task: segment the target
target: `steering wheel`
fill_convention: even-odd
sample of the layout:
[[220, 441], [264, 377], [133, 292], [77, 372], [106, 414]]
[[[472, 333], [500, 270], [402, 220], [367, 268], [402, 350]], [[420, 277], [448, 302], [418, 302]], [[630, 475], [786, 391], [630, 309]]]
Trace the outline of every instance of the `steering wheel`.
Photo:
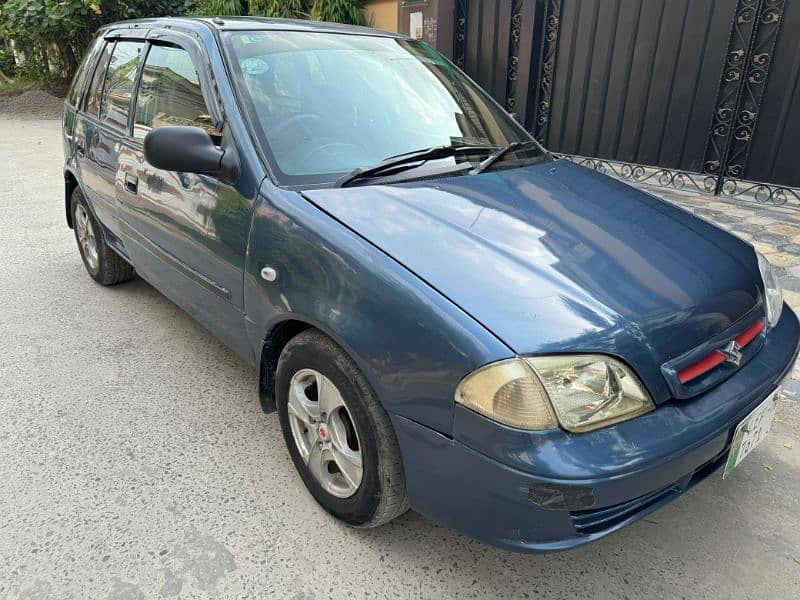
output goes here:
[[303, 113], [291, 117], [279, 123], [268, 132], [268, 137], [278, 137], [292, 127], [300, 124], [307, 134], [313, 135], [312, 123], [324, 124], [324, 119], [318, 115], [311, 113]]
[[323, 152], [330, 154], [330, 150], [334, 148], [354, 148], [363, 153], [363, 149], [356, 144], [348, 142], [332, 141], [333, 142], [324, 143], [313, 148], [302, 156], [301, 163], [305, 163], [314, 162], [310, 159]]

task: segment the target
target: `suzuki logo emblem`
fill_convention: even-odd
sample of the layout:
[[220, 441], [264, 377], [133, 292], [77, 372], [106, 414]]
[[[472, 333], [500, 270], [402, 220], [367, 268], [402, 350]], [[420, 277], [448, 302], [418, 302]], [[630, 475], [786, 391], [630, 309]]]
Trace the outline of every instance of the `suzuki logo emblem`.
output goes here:
[[741, 347], [734, 339], [725, 346], [726, 347], [720, 349], [719, 351], [726, 356], [726, 362], [738, 367], [740, 365], [742, 358]]

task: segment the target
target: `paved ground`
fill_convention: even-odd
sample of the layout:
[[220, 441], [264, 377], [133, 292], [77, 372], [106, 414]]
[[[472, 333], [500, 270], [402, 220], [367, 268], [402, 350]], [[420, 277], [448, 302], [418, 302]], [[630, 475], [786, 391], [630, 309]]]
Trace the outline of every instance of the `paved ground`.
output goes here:
[[[256, 374], [180, 310], [140, 280], [111, 289], [96, 286], [85, 273], [63, 215], [59, 124], [55, 121], [12, 121], [0, 115], [0, 472], [0, 598], [41, 598], [266, 597], [308, 599], [360, 597], [634, 598], [639, 597], [798, 598], [800, 592], [800, 407], [793, 392], [781, 406], [772, 434], [725, 483], [716, 476], [642, 522], [591, 546], [560, 555], [519, 555], [487, 547], [411, 512], [380, 530], [355, 531], [337, 524], [315, 505], [297, 477], [284, 447], [275, 415], [262, 415], [256, 402]], [[768, 218], [768, 211], [706, 200], [701, 205], [720, 220], [748, 234], [778, 236], [757, 242], [790, 274], [799, 275], [797, 212]], [[790, 300], [800, 308], [800, 294], [789, 293]]]

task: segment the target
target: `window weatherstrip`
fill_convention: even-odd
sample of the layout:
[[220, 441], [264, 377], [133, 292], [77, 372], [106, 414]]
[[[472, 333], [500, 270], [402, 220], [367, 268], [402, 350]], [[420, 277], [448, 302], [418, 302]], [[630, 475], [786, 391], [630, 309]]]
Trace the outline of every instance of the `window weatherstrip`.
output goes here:
[[[99, 122], [105, 122], [102, 116], [103, 114], [103, 108], [106, 99], [105, 94], [105, 90], [107, 81], [108, 73], [114, 54], [118, 40], [114, 38], [113, 42], [113, 46], [109, 55], [109, 60], [107, 64], [103, 75], [102, 86], [100, 92], [100, 100], [98, 106], [98, 112], [97, 117]], [[111, 44], [113, 40], [109, 40], [107, 44]]]
[[131, 104], [129, 110], [127, 128], [127, 137], [134, 138], [134, 132], [136, 112], [138, 104], [139, 94], [139, 89], [147, 59], [152, 45], [149, 40], [144, 39], [143, 42], [142, 56], [134, 83], [132, 94]]

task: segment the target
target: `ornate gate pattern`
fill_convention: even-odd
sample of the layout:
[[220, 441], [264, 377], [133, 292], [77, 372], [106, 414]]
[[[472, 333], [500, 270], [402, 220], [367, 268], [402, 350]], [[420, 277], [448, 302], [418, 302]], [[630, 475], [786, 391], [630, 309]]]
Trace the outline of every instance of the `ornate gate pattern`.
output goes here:
[[[800, 92], [800, 37], [790, 32], [800, 29], [800, 0], [516, 0], [500, 2], [489, 0], [455, 0], [454, 60], [483, 85], [548, 148], [588, 166], [627, 180], [732, 196], [747, 196], [763, 202], [800, 205], [800, 169], [784, 166], [784, 161], [795, 161], [800, 124]], [[776, 63], [785, 82], [769, 81]], [[497, 72], [505, 73], [505, 82], [498, 81]]]

